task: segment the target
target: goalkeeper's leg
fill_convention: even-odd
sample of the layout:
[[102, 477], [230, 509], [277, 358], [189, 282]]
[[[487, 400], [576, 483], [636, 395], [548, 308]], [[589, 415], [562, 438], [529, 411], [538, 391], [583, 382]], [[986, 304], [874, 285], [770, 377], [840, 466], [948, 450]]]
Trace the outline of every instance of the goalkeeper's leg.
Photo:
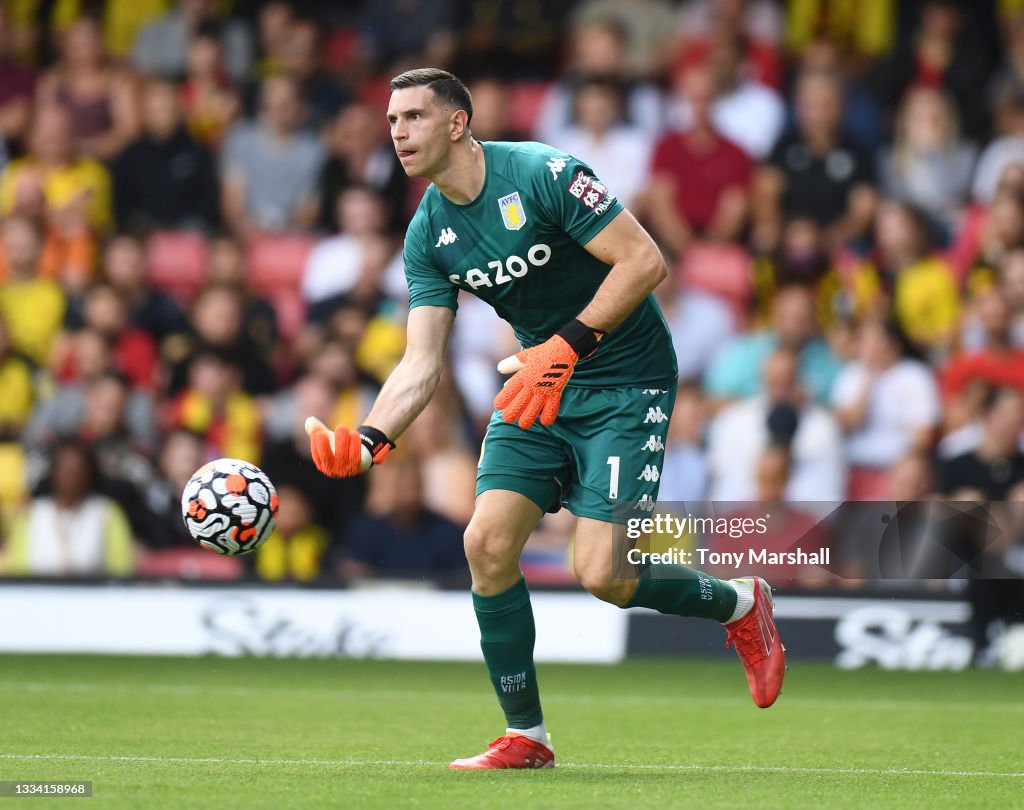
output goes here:
[[495, 489], [483, 492], [478, 496], [473, 517], [465, 533], [465, 550], [472, 576], [472, 598], [481, 636], [481, 647], [491, 680], [506, 718], [506, 734], [498, 738], [484, 754], [453, 762], [450, 767], [458, 769], [525, 768], [550, 767], [555, 759], [547, 745], [533, 655], [535, 636], [535, 626], [529, 592], [519, 568], [520, 554], [530, 534], [542, 516], [541, 510], [532, 500], [516, 492]]
[[666, 614], [714, 619], [725, 625], [728, 635], [727, 645], [733, 644], [745, 670], [752, 698], [758, 707], [767, 708], [773, 704], [781, 690], [786, 668], [784, 647], [779, 639], [774, 620], [774, 605], [769, 584], [757, 576], [724, 581], [682, 565], [657, 564], [639, 571], [625, 559], [627, 547], [619, 541], [614, 524], [590, 518], [579, 518], [574, 551], [574, 568], [577, 577], [585, 588], [597, 597], [620, 607], [648, 607]]

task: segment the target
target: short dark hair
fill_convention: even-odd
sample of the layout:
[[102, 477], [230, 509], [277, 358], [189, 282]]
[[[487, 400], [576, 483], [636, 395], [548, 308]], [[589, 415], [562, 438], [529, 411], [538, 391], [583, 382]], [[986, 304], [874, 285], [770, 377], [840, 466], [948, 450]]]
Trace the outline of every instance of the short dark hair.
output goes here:
[[460, 79], [450, 72], [436, 68], [420, 68], [404, 72], [393, 78], [390, 83], [390, 91], [394, 91], [413, 87], [424, 86], [433, 91], [437, 98], [444, 104], [466, 111], [467, 115], [467, 123], [472, 120], [473, 111], [471, 95], [467, 87]]

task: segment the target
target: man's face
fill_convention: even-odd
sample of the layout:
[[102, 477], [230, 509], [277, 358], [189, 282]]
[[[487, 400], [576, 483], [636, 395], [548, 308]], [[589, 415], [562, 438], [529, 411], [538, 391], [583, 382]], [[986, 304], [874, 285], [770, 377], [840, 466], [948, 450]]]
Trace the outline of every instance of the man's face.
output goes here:
[[159, 140], [163, 140], [171, 136], [177, 129], [180, 123], [180, 109], [177, 97], [172, 86], [168, 85], [155, 85], [147, 92], [143, 103], [144, 119], [145, 128], [150, 135]]
[[398, 156], [407, 175], [413, 177], [433, 177], [445, 166], [452, 144], [450, 135], [451, 112], [438, 104], [434, 92], [425, 86], [398, 89], [392, 93], [387, 114], [392, 139]]

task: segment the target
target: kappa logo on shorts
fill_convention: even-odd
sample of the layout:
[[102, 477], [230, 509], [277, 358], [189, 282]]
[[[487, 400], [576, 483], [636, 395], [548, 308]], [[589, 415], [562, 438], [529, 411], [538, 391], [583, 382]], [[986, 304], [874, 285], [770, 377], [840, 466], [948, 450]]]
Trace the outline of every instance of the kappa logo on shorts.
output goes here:
[[648, 388], [650, 389], [643, 389], [640, 394], [649, 395], [656, 395], [668, 393], [668, 389]]
[[651, 434], [648, 440], [641, 449], [651, 452], [660, 452], [664, 451], [665, 447], [664, 443], [661, 437]]
[[652, 423], [659, 424], [668, 420], [669, 416], [664, 412], [660, 406], [648, 408], [647, 415], [644, 420], [644, 424], [648, 424]]
[[655, 501], [648, 493], [644, 493], [632, 508], [635, 512], [637, 510], [641, 511], [652, 512], [655, 507]]
[[656, 465], [645, 465], [644, 470], [638, 475], [637, 480], [644, 480], [650, 482], [657, 482], [660, 477], [660, 471]]

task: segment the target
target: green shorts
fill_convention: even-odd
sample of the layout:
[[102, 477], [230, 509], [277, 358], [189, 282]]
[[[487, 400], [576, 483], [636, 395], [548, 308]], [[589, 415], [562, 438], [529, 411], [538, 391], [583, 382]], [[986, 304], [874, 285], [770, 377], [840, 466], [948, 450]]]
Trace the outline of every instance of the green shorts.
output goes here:
[[659, 388], [590, 389], [566, 387], [557, 420], [548, 428], [537, 422], [528, 431], [504, 422], [500, 412], [493, 413], [482, 446], [478, 468], [476, 494], [495, 489], [512, 490], [532, 499], [542, 510], [551, 511], [563, 504], [576, 516], [621, 523], [628, 513], [652, 508], [657, 496], [669, 423], [676, 392], [674, 381]]

